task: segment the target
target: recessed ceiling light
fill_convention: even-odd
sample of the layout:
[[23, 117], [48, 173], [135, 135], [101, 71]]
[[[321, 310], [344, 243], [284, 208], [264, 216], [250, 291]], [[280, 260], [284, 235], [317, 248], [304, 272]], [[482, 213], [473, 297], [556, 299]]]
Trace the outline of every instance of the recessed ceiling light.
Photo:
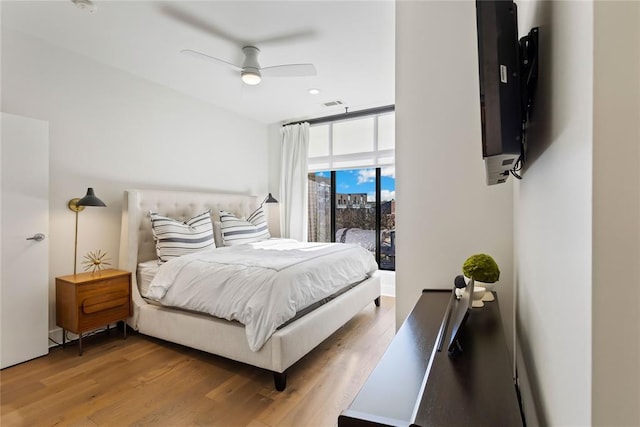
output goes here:
[[316, 95], [320, 93], [320, 90], [316, 88], [312, 88], [308, 90], [308, 93], [312, 95]]

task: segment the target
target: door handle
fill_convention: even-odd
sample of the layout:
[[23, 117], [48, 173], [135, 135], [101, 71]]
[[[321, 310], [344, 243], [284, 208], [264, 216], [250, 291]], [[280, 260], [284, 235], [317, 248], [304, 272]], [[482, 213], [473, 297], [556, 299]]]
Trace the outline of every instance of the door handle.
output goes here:
[[41, 233], [37, 233], [33, 236], [25, 239], [28, 240], [34, 240], [38, 242], [43, 240], [45, 239], [45, 235]]

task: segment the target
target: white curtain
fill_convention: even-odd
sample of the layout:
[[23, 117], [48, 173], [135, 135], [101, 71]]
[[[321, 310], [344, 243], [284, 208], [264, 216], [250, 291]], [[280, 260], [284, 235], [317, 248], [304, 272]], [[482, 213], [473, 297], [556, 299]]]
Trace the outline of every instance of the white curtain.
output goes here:
[[303, 242], [307, 242], [307, 218], [308, 214], [307, 199], [307, 190], [309, 131], [309, 123], [303, 123], [281, 127], [282, 141], [281, 178], [280, 184], [281, 224], [281, 237], [292, 238]]

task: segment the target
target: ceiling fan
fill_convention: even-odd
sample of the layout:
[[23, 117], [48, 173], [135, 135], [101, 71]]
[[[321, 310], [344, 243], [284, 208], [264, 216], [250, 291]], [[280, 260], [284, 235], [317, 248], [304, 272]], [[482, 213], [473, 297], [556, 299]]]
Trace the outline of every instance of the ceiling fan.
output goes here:
[[245, 58], [241, 66], [236, 65], [227, 61], [194, 50], [188, 49], [182, 50], [180, 53], [202, 59], [210, 60], [217, 63], [225, 65], [234, 70], [240, 72], [242, 80], [245, 84], [252, 85], [256, 85], [261, 82], [262, 76], [269, 77], [295, 77], [312, 76], [316, 75], [316, 70], [314, 64], [287, 64], [265, 67], [261, 67], [258, 61], [258, 55], [260, 51], [256, 46], [244, 46], [242, 50], [244, 54]]

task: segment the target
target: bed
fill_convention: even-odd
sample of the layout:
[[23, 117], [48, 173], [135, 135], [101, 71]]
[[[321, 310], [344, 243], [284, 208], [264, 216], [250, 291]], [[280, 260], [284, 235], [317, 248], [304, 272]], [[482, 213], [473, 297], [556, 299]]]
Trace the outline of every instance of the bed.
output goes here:
[[[163, 306], [142, 297], [138, 286], [139, 274], [132, 274], [132, 293], [133, 315], [126, 321], [129, 326], [140, 333], [183, 345], [271, 371], [274, 378], [275, 388], [279, 391], [285, 390], [287, 369], [372, 302], [379, 306], [380, 298], [380, 281], [376, 275], [369, 277], [332, 298], [327, 302], [275, 331], [256, 352], [250, 348], [244, 325], [238, 322], [225, 320], [206, 314]], [[172, 218], [190, 218], [207, 210], [232, 212], [241, 217], [248, 217], [258, 205], [257, 197], [239, 194], [152, 190], [128, 190], [124, 193], [119, 261], [119, 268], [137, 273], [140, 264], [157, 259], [156, 246], [151, 228], [150, 211], [157, 212]]]

